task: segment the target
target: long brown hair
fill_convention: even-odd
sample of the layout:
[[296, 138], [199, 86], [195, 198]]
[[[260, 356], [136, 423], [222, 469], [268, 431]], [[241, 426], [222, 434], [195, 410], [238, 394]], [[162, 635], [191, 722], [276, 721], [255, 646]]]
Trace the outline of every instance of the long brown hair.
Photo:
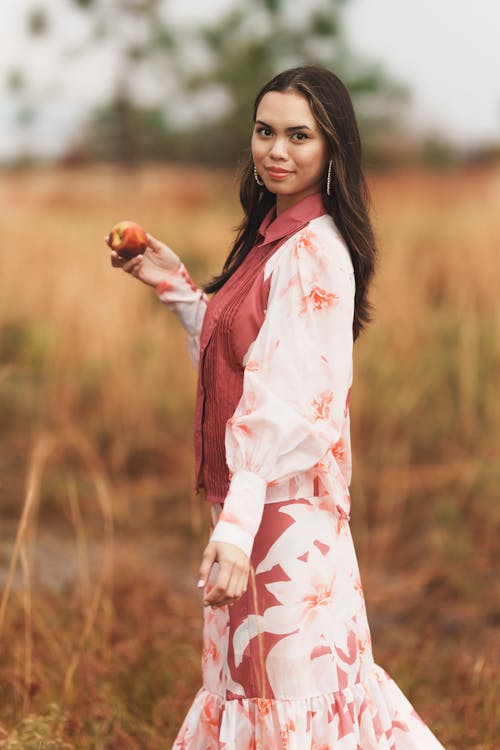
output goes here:
[[[370, 318], [371, 305], [368, 300], [368, 289], [374, 271], [377, 252], [375, 239], [369, 216], [369, 195], [361, 164], [361, 143], [353, 106], [347, 89], [337, 76], [327, 69], [317, 66], [302, 66], [286, 70], [276, 76], [262, 88], [255, 100], [253, 118], [255, 122], [258, 105], [267, 92], [293, 90], [303, 95], [309, 103], [312, 112], [327, 142], [329, 157], [333, 162], [330, 196], [326, 195], [326, 167], [323, 183], [322, 197], [325, 208], [332, 217], [348, 248], [354, 268], [356, 286], [353, 331], [355, 340]], [[263, 186], [258, 186], [254, 178], [251, 154], [243, 168], [240, 185], [240, 199], [244, 215], [232, 248], [225, 262], [222, 272], [205, 286], [205, 291], [211, 293], [220, 289], [245, 258], [255, 244], [259, 227], [267, 212], [275, 205], [276, 196]]]

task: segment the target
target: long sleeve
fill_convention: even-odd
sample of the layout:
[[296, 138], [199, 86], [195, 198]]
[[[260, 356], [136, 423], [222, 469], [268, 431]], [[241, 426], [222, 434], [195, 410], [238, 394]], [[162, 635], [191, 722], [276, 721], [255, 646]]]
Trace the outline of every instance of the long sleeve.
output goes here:
[[162, 303], [166, 305], [168, 309], [174, 313], [188, 333], [189, 341], [189, 354], [195, 368], [198, 366], [201, 330], [208, 300], [206, 294], [200, 289], [196, 287], [182, 262], [178, 267], [166, 273], [166, 277], [155, 288], [155, 292]]
[[226, 459], [232, 478], [222, 513], [211, 537], [212, 541], [231, 542], [250, 555], [254, 537], [260, 524], [268, 484], [290, 478], [315, 466], [338, 443], [348, 411], [348, 397], [352, 379], [352, 332], [355, 286], [353, 269], [348, 251], [331, 221], [324, 217], [312, 222], [294, 238], [286, 243], [271, 259], [271, 282], [266, 317], [258, 335], [246, 354], [243, 393], [235, 412], [226, 427]]

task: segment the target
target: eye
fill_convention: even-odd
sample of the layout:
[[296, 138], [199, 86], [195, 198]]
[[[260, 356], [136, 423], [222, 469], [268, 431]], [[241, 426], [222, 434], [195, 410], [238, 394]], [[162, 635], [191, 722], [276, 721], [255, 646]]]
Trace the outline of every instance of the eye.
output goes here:
[[266, 126], [258, 126], [255, 132], [259, 135], [263, 137], [270, 137], [272, 134], [272, 129]]
[[292, 136], [292, 140], [294, 140], [297, 142], [302, 142], [306, 141], [309, 137], [306, 133], [300, 131], [295, 133]]

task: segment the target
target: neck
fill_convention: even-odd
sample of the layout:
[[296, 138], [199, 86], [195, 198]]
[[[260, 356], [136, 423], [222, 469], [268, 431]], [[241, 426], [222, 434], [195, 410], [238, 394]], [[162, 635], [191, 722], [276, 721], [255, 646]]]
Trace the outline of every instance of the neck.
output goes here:
[[289, 196], [279, 196], [279, 194], [276, 198], [276, 216], [278, 216], [293, 205], [297, 201], [290, 200]]
[[276, 216], [278, 216], [285, 211], [298, 203], [304, 199], [318, 192], [320, 187], [316, 186], [313, 189], [307, 190], [302, 193], [290, 195], [276, 195]]

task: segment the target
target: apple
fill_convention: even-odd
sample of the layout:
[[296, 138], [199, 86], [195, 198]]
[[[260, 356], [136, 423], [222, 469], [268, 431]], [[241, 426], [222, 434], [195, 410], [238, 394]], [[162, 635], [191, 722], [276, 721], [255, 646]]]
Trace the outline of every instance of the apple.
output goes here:
[[113, 226], [107, 238], [107, 244], [123, 258], [129, 259], [144, 252], [148, 244], [147, 236], [145, 230], [137, 223], [130, 221], [121, 221]]

